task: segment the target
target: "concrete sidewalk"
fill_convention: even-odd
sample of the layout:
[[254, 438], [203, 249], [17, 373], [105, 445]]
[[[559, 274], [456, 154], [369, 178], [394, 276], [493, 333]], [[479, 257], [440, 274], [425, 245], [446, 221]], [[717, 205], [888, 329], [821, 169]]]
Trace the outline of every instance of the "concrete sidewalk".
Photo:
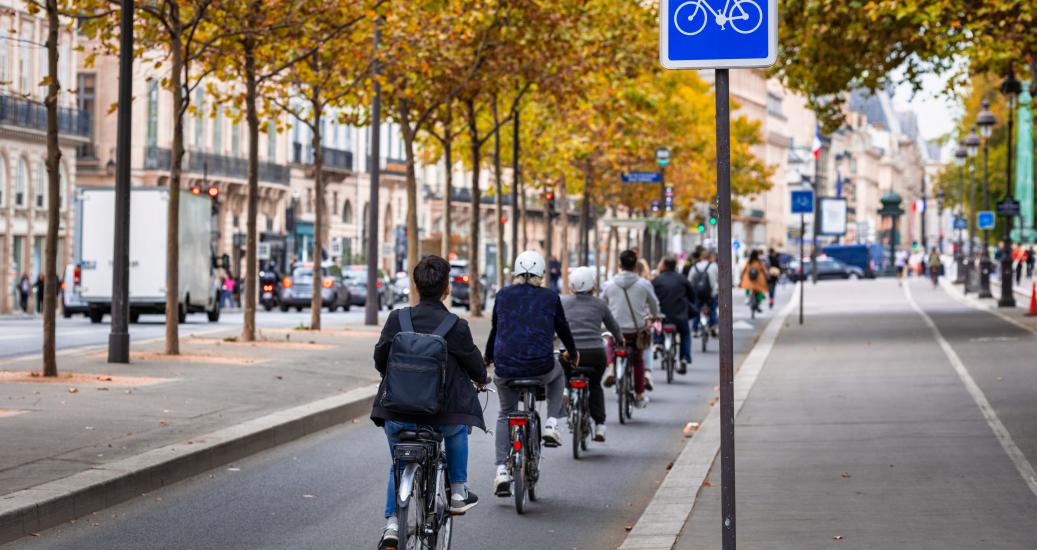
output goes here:
[[[1037, 352], [1037, 337], [1024, 328], [956, 300], [922, 280], [910, 281], [911, 299], [893, 280], [826, 282], [808, 288], [805, 326], [788, 319], [736, 420], [738, 544], [740, 549], [887, 548], [1030, 549], [1037, 538], [1035, 483], [1022, 477], [1023, 466], [1037, 460], [1037, 436], [1032, 425], [1037, 413], [1032, 396], [1037, 377], [1032, 368]], [[718, 460], [697, 493], [695, 504], [675, 548], [687, 550], [721, 548], [720, 481]], [[992, 343], [1012, 341], [1012, 352], [1002, 354]], [[1002, 361], [1005, 372], [988, 373], [991, 364]], [[1011, 389], [1000, 382], [1004, 376], [1015, 376]], [[968, 323], [968, 334], [954, 333], [954, 329]]]
[[259, 343], [237, 342], [237, 327], [221, 333], [181, 338], [181, 357], [171, 357], [161, 354], [161, 341], [135, 347], [131, 365], [107, 365], [104, 350], [59, 357], [60, 377], [46, 380], [30, 372], [38, 367], [37, 360], [5, 361], [0, 368], [0, 432], [4, 435], [0, 459], [0, 543], [82, 515], [230, 461], [367, 413], [378, 379], [370, 358], [380, 327], [338, 326], [319, 332], [288, 329], [263, 329]]

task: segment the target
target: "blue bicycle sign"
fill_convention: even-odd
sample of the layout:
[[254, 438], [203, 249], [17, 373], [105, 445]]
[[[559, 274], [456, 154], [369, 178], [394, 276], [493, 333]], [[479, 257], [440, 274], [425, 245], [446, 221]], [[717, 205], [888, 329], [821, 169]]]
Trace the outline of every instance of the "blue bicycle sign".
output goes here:
[[777, 58], [778, 0], [661, 0], [660, 25], [660, 61], [664, 67], [672, 69], [767, 67], [773, 65]]
[[748, 34], [757, 30], [763, 22], [763, 9], [753, 0], [726, 0], [724, 7], [719, 11], [714, 10], [706, 0], [691, 0], [678, 6], [674, 13], [674, 25], [679, 32], [688, 36], [695, 36], [704, 30], [711, 16], [722, 31], [729, 23], [732, 30], [742, 34]]

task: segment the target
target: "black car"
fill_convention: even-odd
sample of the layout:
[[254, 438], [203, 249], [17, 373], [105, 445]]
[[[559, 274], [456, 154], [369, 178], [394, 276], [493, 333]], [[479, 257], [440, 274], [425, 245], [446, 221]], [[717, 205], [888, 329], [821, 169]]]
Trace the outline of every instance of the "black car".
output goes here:
[[[467, 261], [451, 261], [450, 282], [451, 291], [450, 295], [451, 305], [456, 306], [470, 307], [470, 281], [471, 277]], [[483, 309], [485, 308], [488, 292], [485, 276], [480, 279], [480, 294], [481, 298], [480, 303]]]
[[[817, 265], [818, 270], [817, 275], [818, 279], [859, 279], [865, 276], [864, 271], [858, 267], [849, 265], [833, 258], [823, 257], [819, 257]], [[787, 273], [789, 279], [793, 281], [798, 281], [800, 276], [800, 268], [799, 261], [793, 260], [789, 262]], [[812, 260], [808, 258], [803, 261], [803, 270], [805, 278], [810, 279], [812, 276]]]

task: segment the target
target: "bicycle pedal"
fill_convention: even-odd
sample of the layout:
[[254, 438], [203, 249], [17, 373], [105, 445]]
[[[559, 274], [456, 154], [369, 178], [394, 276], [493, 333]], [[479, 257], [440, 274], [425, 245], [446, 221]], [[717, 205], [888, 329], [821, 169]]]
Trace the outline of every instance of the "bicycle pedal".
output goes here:
[[562, 446], [562, 444], [560, 443], [556, 443], [545, 439], [543, 443], [544, 447], [549, 448], [557, 448]]
[[495, 496], [502, 498], [512, 497], [512, 492], [510, 487], [509, 487], [502, 490], [495, 491]]

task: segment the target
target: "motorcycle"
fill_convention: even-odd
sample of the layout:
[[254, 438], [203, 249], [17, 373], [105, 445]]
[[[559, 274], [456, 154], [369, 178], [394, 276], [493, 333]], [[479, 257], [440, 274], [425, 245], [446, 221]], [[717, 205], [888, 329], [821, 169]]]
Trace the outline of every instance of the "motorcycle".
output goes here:
[[260, 271], [260, 303], [265, 311], [270, 311], [280, 305], [280, 292], [279, 290], [280, 282], [276, 273], [265, 271]]

